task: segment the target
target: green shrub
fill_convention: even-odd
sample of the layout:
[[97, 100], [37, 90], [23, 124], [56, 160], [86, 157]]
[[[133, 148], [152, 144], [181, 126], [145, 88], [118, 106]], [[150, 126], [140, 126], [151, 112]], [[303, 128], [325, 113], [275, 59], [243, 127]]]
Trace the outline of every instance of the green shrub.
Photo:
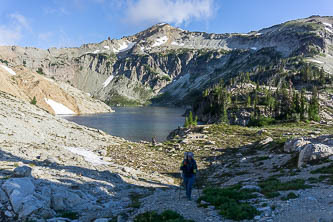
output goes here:
[[291, 192], [289, 193], [288, 194], [288, 195], [284, 197], [281, 198], [281, 200], [285, 200], [294, 199], [298, 198], [298, 195], [294, 194], [296, 193]]
[[67, 218], [73, 220], [78, 219], [79, 217], [78, 213], [70, 211], [59, 211], [57, 215], [60, 217]]
[[45, 75], [45, 73], [44, 73], [42, 68], [38, 68], [36, 71], [37, 73], [41, 75]]
[[35, 95], [32, 100], [30, 102], [31, 104], [36, 105], [37, 101]]
[[167, 210], [159, 214], [155, 211], [151, 211], [140, 214], [135, 217], [134, 222], [195, 222], [191, 220], [187, 220], [182, 216], [176, 212], [169, 210]]
[[306, 185], [304, 180], [302, 179], [297, 179], [285, 182], [281, 182], [281, 181], [275, 178], [268, 178], [267, 180], [263, 181], [260, 182], [259, 185], [262, 189], [262, 191], [261, 191], [266, 197], [271, 198], [278, 196], [279, 196], [278, 190], [279, 191], [295, 190], [311, 188], [311, 186], [310, 185]]
[[234, 186], [226, 188], [208, 188], [203, 191], [203, 195], [198, 199], [199, 204], [201, 200], [208, 202], [213, 205], [220, 210], [219, 213], [226, 218], [235, 220], [252, 219], [259, 214], [256, 208], [248, 204], [245, 200], [251, 199], [257, 196], [250, 190], [240, 190], [240, 185], [236, 185], [238, 186]]
[[261, 117], [257, 118], [251, 118], [248, 124], [248, 126], [259, 127], [261, 127], [274, 124], [275, 123], [275, 119], [267, 117]]

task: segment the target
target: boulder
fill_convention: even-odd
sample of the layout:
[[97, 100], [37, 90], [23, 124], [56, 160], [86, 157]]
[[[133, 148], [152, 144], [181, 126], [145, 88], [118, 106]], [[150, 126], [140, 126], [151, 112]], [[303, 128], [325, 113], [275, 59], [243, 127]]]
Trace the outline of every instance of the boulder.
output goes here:
[[310, 143], [310, 141], [307, 141], [302, 138], [300, 138], [296, 139], [288, 140], [284, 145], [284, 152], [291, 153], [300, 151], [305, 145]]
[[17, 177], [31, 177], [31, 173], [32, 169], [30, 167], [26, 166], [20, 166], [22, 167], [18, 167], [14, 169], [14, 176]]
[[2, 191], [4, 190], [0, 188], [0, 204], [1, 202], [4, 203], [8, 201], [8, 197], [4, 191]]
[[262, 145], [265, 145], [273, 141], [274, 140], [270, 137], [267, 137], [267, 138], [259, 142], [261, 143], [258, 144]]
[[44, 206], [44, 203], [38, 199], [33, 195], [35, 191], [35, 187], [30, 178], [24, 177], [26, 178], [13, 178], [8, 180], [4, 183], [2, 187], [9, 197], [10, 202], [13, 208], [14, 212], [18, 214], [20, 218], [24, 218], [30, 215], [31, 214]]
[[76, 208], [74, 207], [78, 208], [82, 207], [87, 204], [85, 199], [84, 201], [78, 194], [65, 190], [59, 189], [54, 191], [53, 191], [51, 199], [51, 208], [57, 211], [58, 210], [66, 210]]
[[312, 161], [318, 160], [329, 157], [329, 156], [333, 155], [333, 147], [325, 145], [326, 144], [308, 144], [302, 149], [299, 155], [298, 163], [298, 167], [300, 168], [305, 164]]

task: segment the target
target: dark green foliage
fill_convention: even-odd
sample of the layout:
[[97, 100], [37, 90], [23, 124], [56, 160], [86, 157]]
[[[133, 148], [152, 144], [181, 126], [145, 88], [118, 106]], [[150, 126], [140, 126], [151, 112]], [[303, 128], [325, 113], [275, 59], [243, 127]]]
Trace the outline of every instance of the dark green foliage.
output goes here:
[[36, 105], [37, 103], [36, 97], [34, 96], [32, 100], [31, 99], [30, 104]]
[[281, 198], [281, 200], [285, 200], [294, 199], [298, 198], [298, 195], [294, 194], [296, 193], [291, 192], [287, 194], [287, 196]]
[[248, 124], [248, 126], [254, 126], [261, 127], [274, 124], [275, 123], [275, 119], [269, 117], [265, 117], [261, 116], [257, 118], [251, 118]]
[[44, 73], [42, 68], [38, 68], [36, 71], [37, 73], [41, 75], [45, 75], [45, 73]]
[[159, 214], [155, 211], [151, 211], [140, 214], [135, 217], [134, 222], [195, 222], [191, 220], [187, 220], [182, 216], [176, 212], [169, 210], [167, 210]]
[[312, 97], [309, 104], [308, 112], [309, 120], [319, 121], [320, 120], [319, 111], [319, 104], [318, 91], [316, 87], [313, 87], [312, 93]]
[[295, 190], [311, 188], [311, 186], [310, 185], [306, 185], [304, 180], [302, 179], [297, 179], [285, 182], [281, 182], [281, 181], [273, 177], [271, 177], [266, 180], [259, 183], [259, 185], [262, 189], [262, 193], [267, 197], [270, 198], [278, 196], [278, 191]]
[[184, 126], [185, 127], [187, 128], [192, 127], [197, 125], [197, 118], [198, 120], [197, 115], [194, 120], [193, 118], [193, 114], [191, 110], [188, 117], [185, 117], [185, 121]]
[[311, 171], [312, 174], [320, 174], [318, 173], [323, 174], [333, 174], [333, 164], [329, 164], [331, 165], [324, 167]]
[[199, 204], [201, 200], [208, 202], [213, 205], [220, 210], [220, 214], [226, 218], [235, 220], [252, 219], [260, 213], [252, 206], [244, 201], [250, 199], [257, 197], [251, 190], [240, 190], [240, 185], [236, 185], [238, 186], [234, 186], [226, 188], [207, 188], [203, 191], [203, 195], [198, 199]]
[[79, 217], [78, 213], [70, 211], [60, 211], [56, 214], [60, 217], [67, 218], [73, 220], [78, 219]]
[[0, 62], [6, 64], [8, 67], [8, 61], [6, 60], [0, 59]]

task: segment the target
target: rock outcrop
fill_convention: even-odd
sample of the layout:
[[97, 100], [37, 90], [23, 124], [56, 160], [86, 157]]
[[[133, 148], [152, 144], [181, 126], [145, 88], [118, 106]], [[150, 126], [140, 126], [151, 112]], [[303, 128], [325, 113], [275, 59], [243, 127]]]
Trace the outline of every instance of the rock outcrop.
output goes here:
[[297, 166], [300, 168], [307, 164], [315, 161], [319, 161], [327, 158], [333, 155], [333, 136], [331, 135], [325, 135], [327, 136], [322, 136], [315, 138], [303, 138], [293, 139], [286, 142], [284, 146], [284, 151], [288, 153], [296, 153], [298, 156], [298, 162]]
[[160, 103], [190, 103], [190, 99], [208, 86], [217, 83], [220, 79], [232, 76], [242, 72], [251, 72], [261, 64], [273, 63], [279, 56], [284, 58], [298, 56], [307, 56], [308, 61], [324, 67], [327, 72], [333, 73], [333, 65], [330, 59], [332, 52], [332, 17], [311, 17], [309, 18], [296, 20], [245, 34], [211, 34], [200, 32], [191, 32], [175, 28], [167, 24], [159, 24], [137, 34], [119, 39], [106, 40], [99, 43], [85, 44], [78, 48], [51, 48], [47, 50], [19, 46], [0, 47], [0, 55], [6, 60], [16, 65], [23, 65], [30, 69], [45, 73], [46, 76], [62, 81], [69, 81], [73, 86], [90, 94], [95, 97], [113, 104], [120, 104], [128, 102], [145, 103], [153, 97], [158, 96], [154, 101]]

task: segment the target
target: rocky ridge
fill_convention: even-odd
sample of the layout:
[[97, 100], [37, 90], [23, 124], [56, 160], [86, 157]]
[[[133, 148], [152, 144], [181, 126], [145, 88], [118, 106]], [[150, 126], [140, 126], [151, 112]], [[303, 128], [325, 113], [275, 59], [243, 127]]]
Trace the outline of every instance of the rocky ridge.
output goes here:
[[190, 32], [164, 24], [159, 24], [135, 35], [117, 39], [110, 39], [97, 43], [85, 44], [78, 48], [64, 48], [60, 49], [52, 48], [45, 50], [33, 48], [13, 46], [0, 48], [0, 54], [9, 61], [17, 65], [23, 65], [33, 70], [41, 69], [48, 76], [63, 81], [69, 81], [76, 87], [102, 100], [115, 104], [121, 104], [127, 102], [141, 104], [145, 103], [155, 96], [160, 95], [157, 101], [166, 103], [172, 98], [174, 103], [185, 103], [192, 96], [223, 78], [242, 72], [251, 71], [261, 64], [272, 63], [277, 55], [283, 58], [297, 56], [303, 56], [307, 61], [323, 67], [327, 72], [332, 73], [332, 38], [333, 32], [332, 27], [333, 21], [331, 17], [313, 17], [291, 21], [268, 28], [244, 34], [211, 34], [200, 32]]

